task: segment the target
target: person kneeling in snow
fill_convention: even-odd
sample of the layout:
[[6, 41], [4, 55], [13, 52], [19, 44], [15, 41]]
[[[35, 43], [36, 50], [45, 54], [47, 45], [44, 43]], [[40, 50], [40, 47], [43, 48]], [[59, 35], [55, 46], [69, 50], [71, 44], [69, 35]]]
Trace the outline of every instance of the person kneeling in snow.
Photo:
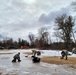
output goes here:
[[67, 50], [63, 50], [61, 53], [62, 56], [61, 59], [64, 59], [64, 56], [67, 61], [68, 50], [67, 52]]
[[39, 63], [40, 62], [40, 58], [36, 57], [32, 57], [34, 58], [32, 59], [33, 63]]
[[42, 55], [41, 54], [40, 51], [32, 50], [32, 55], [33, 53], [32, 59], [33, 63], [39, 63], [40, 62], [40, 58], [36, 56]]
[[20, 58], [20, 53], [19, 53], [15, 55], [14, 56], [12, 62], [16, 62], [17, 59], [19, 63], [21, 61]]

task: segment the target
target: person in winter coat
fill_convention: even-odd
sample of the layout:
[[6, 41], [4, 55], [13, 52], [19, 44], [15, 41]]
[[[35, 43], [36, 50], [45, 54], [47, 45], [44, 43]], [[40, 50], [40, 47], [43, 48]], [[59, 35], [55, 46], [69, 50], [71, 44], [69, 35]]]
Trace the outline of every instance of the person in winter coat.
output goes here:
[[14, 55], [12, 62], [16, 62], [17, 59], [19, 63], [21, 61], [20, 58], [20, 53], [16, 53], [18, 54]]
[[64, 56], [67, 61], [68, 50], [67, 52], [67, 50], [63, 50], [61, 53], [62, 57], [61, 55], [61, 59], [64, 59]]
[[33, 63], [39, 63], [40, 62], [40, 58], [36, 56], [42, 55], [41, 54], [40, 51], [34, 50], [32, 50], [32, 59]]

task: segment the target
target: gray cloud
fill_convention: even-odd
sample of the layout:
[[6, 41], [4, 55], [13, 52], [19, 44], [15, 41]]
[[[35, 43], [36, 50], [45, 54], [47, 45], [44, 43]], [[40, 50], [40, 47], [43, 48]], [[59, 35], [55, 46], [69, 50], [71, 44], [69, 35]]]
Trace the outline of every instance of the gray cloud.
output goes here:
[[72, 7], [75, 12], [76, 10], [76, 1], [73, 1], [71, 4]]
[[44, 24], [48, 24], [52, 22], [53, 20], [54, 22], [54, 19], [58, 16], [62, 15], [63, 14], [70, 14], [70, 9], [68, 8], [61, 8], [60, 10], [51, 12], [47, 15], [46, 14], [42, 14], [39, 19], [39, 22], [42, 22]]
[[[66, 0], [7, 0], [3, 1], [5, 0], [0, 0], [0, 34], [4, 36], [15, 38], [15, 39], [19, 37], [24, 38], [30, 33], [28, 32], [31, 32], [35, 34], [37, 34], [38, 28], [43, 27], [44, 25], [48, 28], [51, 28], [47, 26], [50, 26], [50, 24], [54, 19], [57, 16], [62, 13], [68, 13], [69, 11], [68, 7], [67, 9], [66, 7], [73, 1], [71, 0], [70, 1], [68, 0], [64, 1]], [[65, 3], [65, 7], [64, 5]]]

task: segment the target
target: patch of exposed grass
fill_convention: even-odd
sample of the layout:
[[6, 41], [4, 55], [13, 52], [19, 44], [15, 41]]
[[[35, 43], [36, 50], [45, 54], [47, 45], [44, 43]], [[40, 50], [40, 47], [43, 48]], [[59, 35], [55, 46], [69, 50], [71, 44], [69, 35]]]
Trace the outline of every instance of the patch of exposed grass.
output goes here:
[[71, 64], [71, 65], [68, 66], [72, 68], [75, 69], [76, 69], [76, 65]]
[[12, 53], [0, 53], [1, 54], [14, 54]]
[[32, 52], [26, 52], [22, 53], [25, 54], [32, 55]]
[[61, 57], [55, 56], [51, 57], [45, 57], [41, 58], [41, 61], [46, 63], [55, 64], [76, 64], [76, 57], [68, 57], [68, 60], [62, 59], [59, 58]]

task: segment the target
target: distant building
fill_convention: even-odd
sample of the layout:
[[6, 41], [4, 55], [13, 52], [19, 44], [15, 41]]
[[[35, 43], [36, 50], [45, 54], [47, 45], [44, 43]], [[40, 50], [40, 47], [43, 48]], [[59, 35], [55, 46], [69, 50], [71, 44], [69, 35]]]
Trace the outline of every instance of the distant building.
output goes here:
[[21, 49], [29, 49], [29, 47], [27, 46], [21, 46]]

